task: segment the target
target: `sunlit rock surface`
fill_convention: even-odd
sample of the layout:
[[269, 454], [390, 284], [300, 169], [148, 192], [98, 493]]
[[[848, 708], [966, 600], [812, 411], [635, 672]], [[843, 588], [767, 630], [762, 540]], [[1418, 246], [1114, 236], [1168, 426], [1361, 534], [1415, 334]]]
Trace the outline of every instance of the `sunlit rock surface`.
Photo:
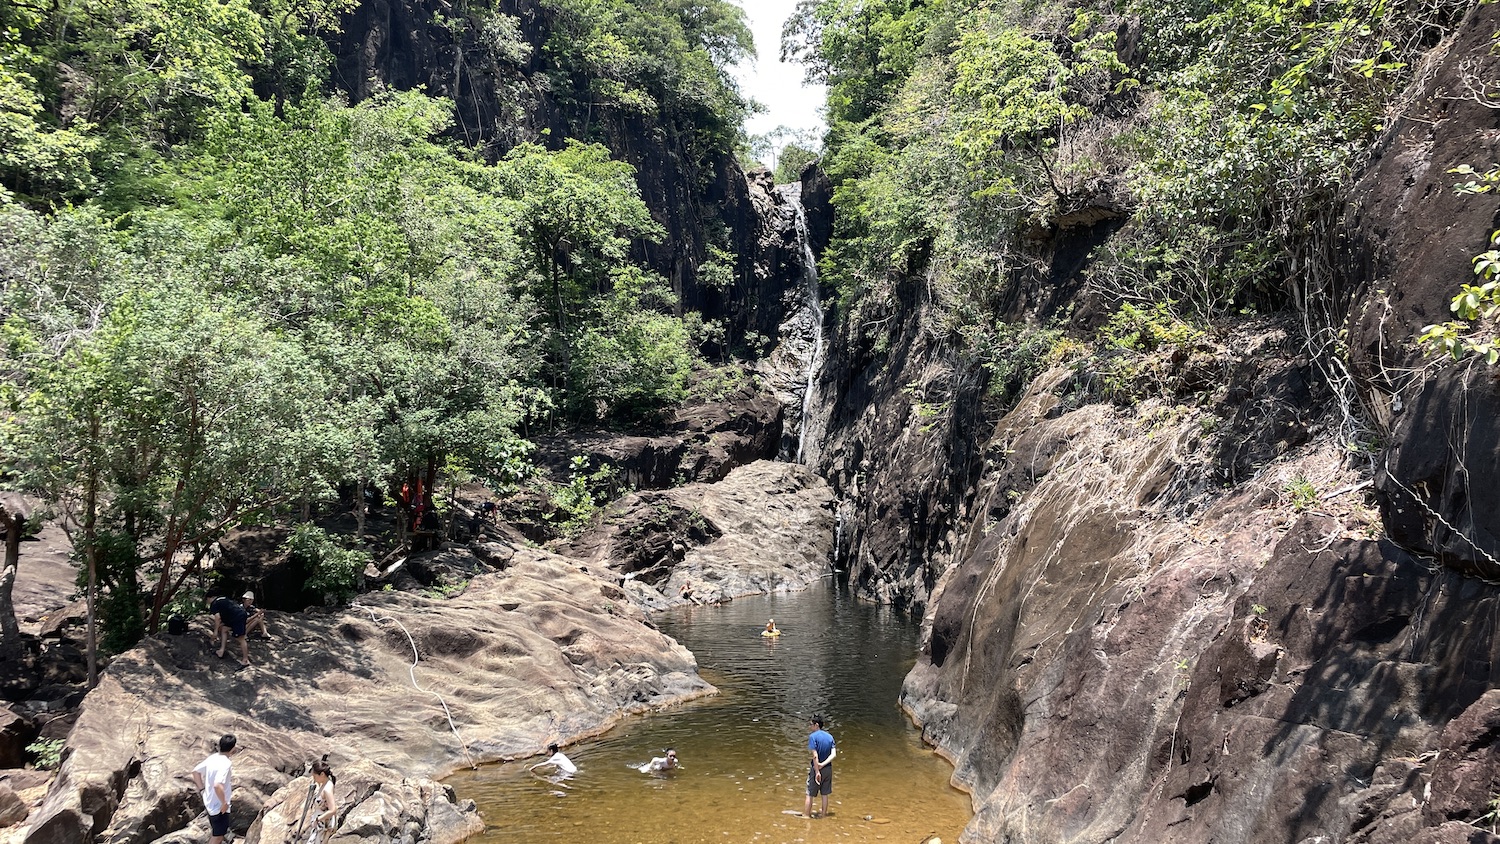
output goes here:
[[[327, 753], [336, 771], [348, 766], [361, 772], [346, 783], [366, 796], [348, 807], [365, 830], [349, 840], [399, 840], [404, 827], [440, 819], [455, 832], [473, 828], [472, 807], [454, 806], [451, 793], [430, 780], [462, 765], [536, 753], [550, 741], [567, 741], [603, 730], [622, 716], [710, 693], [689, 652], [655, 630], [617, 588], [548, 553], [521, 547], [503, 573], [476, 576], [452, 597], [399, 592], [367, 594], [352, 608], [271, 617], [275, 639], [251, 641], [252, 669], [212, 655], [209, 617], [199, 617], [185, 636], [161, 635], [116, 658], [84, 704], [59, 776], [32, 823], [29, 842], [77, 842], [95, 834], [110, 842], [148, 842], [182, 828], [203, 810], [188, 775], [220, 733], [237, 734], [235, 828], [244, 829], [312, 761]], [[413, 643], [421, 658], [413, 670]]]
[[743, 595], [800, 589], [828, 575], [833, 539], [832, 498], [825, 482], [800, 465], [762, 461], [734, 470], [724, 481], [630, 494], [606, 508], [597, 527], [558, 549], [600, 570], [607, 568], [621, 579], [621, 585], [639, 604], [654, 609], [685, 603], [710, 603]]

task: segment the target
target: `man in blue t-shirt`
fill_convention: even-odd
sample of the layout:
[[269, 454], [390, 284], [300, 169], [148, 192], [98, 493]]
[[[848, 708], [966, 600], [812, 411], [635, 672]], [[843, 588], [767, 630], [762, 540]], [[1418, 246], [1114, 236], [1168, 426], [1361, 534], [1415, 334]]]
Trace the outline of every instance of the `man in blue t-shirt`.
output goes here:
[[[832, 765], [837, 753], [833, 736], [823, 729], [824, 723], [823, 715], [814, 714], [809, 721], [814, 728], [809, 737], [808, 746], [811, 757], [804, 814], [813, 817], [826, 816], [828, 812], [828, 800], [831, 793], [833, 773]], [[821, 812], [817, 815], [812, 814], [812, 803], [814, 794], [821, 794]]]

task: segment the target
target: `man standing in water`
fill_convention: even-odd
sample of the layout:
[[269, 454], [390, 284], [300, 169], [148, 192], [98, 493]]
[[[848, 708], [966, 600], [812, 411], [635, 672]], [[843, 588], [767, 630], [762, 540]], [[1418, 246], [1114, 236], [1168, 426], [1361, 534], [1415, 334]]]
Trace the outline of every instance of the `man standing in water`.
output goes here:
[[[824, 721], [822, 714], [814, 714], [809, 721], [814, 728], [809, 737], [808, 744], [811, 760], [807, 784], [807, 793], [804, 815], [815, 817], [826, 816], [828, 812], [828, 802], [832, 787], [833, 770], [832, 765], [837, 753], [833, 736], [823, 729]], [[821, 794], [821, 813], [816, 815], [811, 812], [814, 794]]]

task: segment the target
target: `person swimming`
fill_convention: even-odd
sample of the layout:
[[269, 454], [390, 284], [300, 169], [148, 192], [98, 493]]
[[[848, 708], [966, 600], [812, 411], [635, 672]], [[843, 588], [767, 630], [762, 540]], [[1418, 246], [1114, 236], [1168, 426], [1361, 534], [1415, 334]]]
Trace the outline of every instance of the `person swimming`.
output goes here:
[[638, 770], [642, 773], [655, 773], [675, 770], [680, 767], [675, 749], [670, 747], [665, 750], [665, 757], [653, 757], [651, 761], [639, 766]]
[[762, 637], [775, 637], [781, 635], [781, 631], [777, 629], [775, 624], [774, 619], [769, 619], [764, 630], [760, 632]]

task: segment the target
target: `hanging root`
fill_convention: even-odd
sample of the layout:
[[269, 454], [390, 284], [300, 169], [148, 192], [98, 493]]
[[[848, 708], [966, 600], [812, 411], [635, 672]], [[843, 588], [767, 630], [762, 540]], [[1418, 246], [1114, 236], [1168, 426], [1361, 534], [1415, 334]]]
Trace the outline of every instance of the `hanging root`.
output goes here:
[[409, 668], [409, 674], [412, 686], [417, 691], [433, 696], [443, 708], [450, 728], [461, 747], [470, 768], [477, 768], [467, 745], [458, 730], [449, 707], [444, 698], [436, 692], [422, 687], [418, 682], [415, 673], [416, 668], [421, 659], [414, 638], [400, 621], [391, 616], [377, 616], [372, 608], [353, 603], [354, 608], [364, 610], [370, 614], [372, 621], [378, 625], [382, 622], [390, 622], [399, 627], [408, 640], [413, 652], [413, 660]]

